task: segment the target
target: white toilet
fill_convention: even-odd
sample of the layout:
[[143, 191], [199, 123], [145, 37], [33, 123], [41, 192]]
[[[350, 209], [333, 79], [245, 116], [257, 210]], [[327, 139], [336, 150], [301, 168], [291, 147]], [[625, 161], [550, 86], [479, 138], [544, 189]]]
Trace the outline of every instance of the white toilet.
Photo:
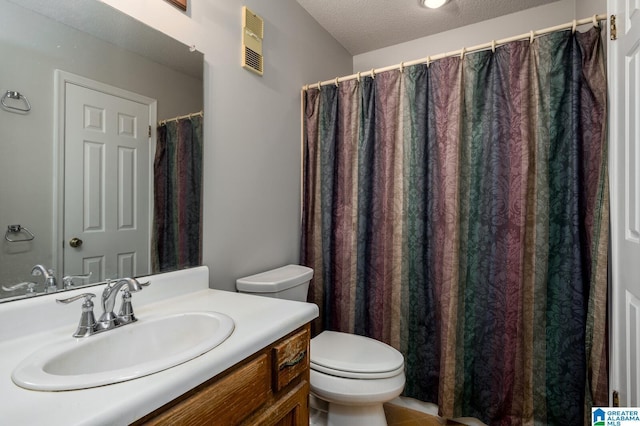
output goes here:
[[[310, 386], [312, 395], [325, 403], [327, 407], [327, 424], [335, 426], [347, 425], [352, 426], [368, 426], [387, 425], [382, 404], [395, 398], [401, 394], [405, 384], [404, 361], [402, 354], [393, 348], [381, 342], [367, 337], [332, 331], [324, 331], [311, 340], [310, 361]], [[306, 301], [309, 282], [313, 275], [313, 269], [298, 265], [290, 265], [236, 280], [237, 291], [290, 300]]]

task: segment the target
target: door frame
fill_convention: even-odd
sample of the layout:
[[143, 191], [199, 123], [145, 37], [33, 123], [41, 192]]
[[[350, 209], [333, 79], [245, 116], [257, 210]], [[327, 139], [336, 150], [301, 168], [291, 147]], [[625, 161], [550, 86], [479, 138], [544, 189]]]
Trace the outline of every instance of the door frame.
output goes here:
[[607, 124], [608, 129], [607, 136], [609, 145], [608, 150], [609, 191], [610, 195], [610, 226], [608, 288], [608, 343], [609, 347], [608, 354], [609, 358], [608, 373], [608, 407], [614, 407], [613, 392], [619, 388], [620, 380], [620, 373], [617, 358], [619, 350], [615, 347], [618, 343], [616, 332], [620, 329], [616, 313], [619, 308], [617, 300], [618, 292], [618, 266], [614, 244], [618, 225], [615, 213], [617, 211], [618, 195], [615, 190], [618, 183], [615, 175], [616, 157], [617, 153], [611, 143], [617, 137], [617, 129], [614, 123], [619, 112], [617, 104], [618, 96], [614, 84], [617, 80], [615, 73], [618, 66], [615, 62], [615, 56], [609, 47], [611, 43], [616, 42], [610, 39], [611, 30], [610, 23], [610, 16], [619, 14], [615, 0], [607, 0], [607, 13], [605, 41], [606, 46], [607, 86], [608, 105]]
[[[65, 123], [66, 115], [65, 104], [67, 83], [76, 85], [143, 104], [147, 105], [149, 109], [149, 119], [148, 124], [151, 130], [149, 140], [156, 141], [157, 105], [157, 100], [114, 86], [65, 71], [57, 69], [54, 72], [54, 109], [53, 160], [54, 168], [53, 175], [57, 183], [53, 185], [52, 246], [52, 260], [56, 273], [60, 274], [60, 280], [63, 274], [64, 256], [64, 179]], [[150, 176], [149, 183], [149, 235], [151, 239], [153, 212], [154, 208], [153, 199], [153, 166], [156, 148], [156, 144], [152, 143], [149, 149], [149, 172]], [[149, 250], [149, 263], [150, 265], [151, 250]]]
[[[628, 158], [626, 140], [633, 138], [637, 156], [639, 145], [637, 122], [633, 134], [628, 134], [627, 128], [620, 125], [619, 117], [626, 117], [625, 124], [635, 118], [627, 116], [629, 103], [634, 104], [637, 100], [638, 86], [635, 91], [629, 90], [629, 98], [625, 98], [619, 88], [625, 83], [624, 78], [619, 78], [626, 65], [625, 52], [618, 56], [619, 50], [614, 47], [616, 43], [623, 43], [622, 39], [626, 37], [625, 43], [636, 45], [638, 34], [637, 15], [634, 24], [636, 29], [629, 27], [633, 15], [638, 13], [638, 9], [627, 10], [622, 0], [607, 0], [607, 36], [611, 30], [610, 17], [616, 14], [617, 40], [612, 41], [607, 37], [607, 61], [609, 112], [608, 118], [610, 199], [611, 236], [610, 240], [609, 345], [609, 405], [613, 407], [613, 391], [618, 391], [620, 406], [632, 406], [638, 402], [629, 401], [629, 387], [640, 383], [640, 374], [636, 368], [635, 377], [631, 377], [631, 371], [627, 367], [633, 362], [637, 362], [637, 357], [631, 357], [629, 321], [629, 307], [638, 308], [638, 281], [633, 279], [638, 264], [630, 265], [620, 252], [627, 254], [625, 244], [630, 242], [634, 244], [633, 253], [639, 248], [637, 233], [632, 240], [628, 234], [629, 223], [637, 227], [636, 217], [629, 218], [629, 213], [638, 214], [637, 210], [630, 212], [626, 205], [629, 201], [628, 191], [633, 191], [638, 198], [640, 188], [627, 184], [633, 180], [637, 184], [637, 168], [630, 177], [628, 164], [623, 163], [621, 157]], [[621, 165], [625, 167], [626, 178], [621, 178], [618, 171]], [[629, 294], [636, 302], [632, 307]], [[637, 345], [638, 339], [636, 334], [634, 341]], [[623, 321], [620, 314], [626, 314]], [[633, 294], [628, 288], [634, 289]]]

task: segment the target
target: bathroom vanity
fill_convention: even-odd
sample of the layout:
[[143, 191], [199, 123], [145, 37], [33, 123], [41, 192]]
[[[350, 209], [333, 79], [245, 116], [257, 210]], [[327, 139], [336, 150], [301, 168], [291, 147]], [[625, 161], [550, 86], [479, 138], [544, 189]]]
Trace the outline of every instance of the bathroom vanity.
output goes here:
[[306, 325], [210, 380], [193, 390], [146, 416], [135, 424], [158, 425], [187, 425], [208, 424], [233, 425], [237, 424], [258, 425], [297, 425], [308, 424], [309, 366], [309, 325]]
[[[208, 268], [201, 267], [149, 277], [152, 285], [133, 295], [133, 303], [138, 322], [125, 327], [134, 327], [155, 316], [194, 312], [215, 311], [233, 318], [235, 328], [229, 337], [216, 347], [191, 360], [159, 372], [132, 380], [92, 388], [57, 392], [28, 390], [14, 384], [10, 376], [17, 364], [41, 348], [72, 337], [80, 316], [80, 304], [60, 305], [55, 303], [56, 294], [0, 305], [0, 351], [3, 361], [0, 365], [0, 392], [3, 396], [0, 405], [3, 424], [123, 425], [132, 424], [196, 424], [200, 421], [211, 424], [278, 424], [287, 425], [306, 424], [308, 419], [309, 365], [309, 322], [319, 314], [316, 305], [208, 289]], [[102, 291], [99, 286], [64, 293], [64, 298], [88, 291], [98, 294]]]

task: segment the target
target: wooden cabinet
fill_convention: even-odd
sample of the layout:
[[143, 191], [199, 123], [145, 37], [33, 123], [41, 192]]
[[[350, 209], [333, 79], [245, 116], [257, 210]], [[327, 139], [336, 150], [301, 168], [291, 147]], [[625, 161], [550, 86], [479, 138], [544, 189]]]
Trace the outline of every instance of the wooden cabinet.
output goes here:
[[309, 361], [310, 328], [307, 324], [192, 390], [139, 420], [135, 425], [260, 425], [297, 426], [308, 425]]

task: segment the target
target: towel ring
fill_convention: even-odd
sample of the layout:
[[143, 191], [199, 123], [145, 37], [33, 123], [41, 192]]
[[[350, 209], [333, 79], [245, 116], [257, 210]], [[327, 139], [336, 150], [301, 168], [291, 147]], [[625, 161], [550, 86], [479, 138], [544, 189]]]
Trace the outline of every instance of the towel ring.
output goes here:
[[[0, 100], [1, 103], [5, 108], [22, 112], [28, 112], [31, 110], [31, 106], [28, 100], [25, 96], [20, 93], [16, 91], [7, 90]], [[22, 100], [25, 105], [24, 108], [17, 107], [9, 105], [5, 102], [7, 100], [5, 99]]]
[[[18, 224], [16, 225], [9, 225], [5, 234], [5, 240], [9, 242], [19, 242], [30, 241], [34, 239], [35, 235], [26, 228]], [[10, 238], [10, 234], [19, 234], [19, 233], [23, 234], [27, 238], [18, 239], [14, 239]]]

